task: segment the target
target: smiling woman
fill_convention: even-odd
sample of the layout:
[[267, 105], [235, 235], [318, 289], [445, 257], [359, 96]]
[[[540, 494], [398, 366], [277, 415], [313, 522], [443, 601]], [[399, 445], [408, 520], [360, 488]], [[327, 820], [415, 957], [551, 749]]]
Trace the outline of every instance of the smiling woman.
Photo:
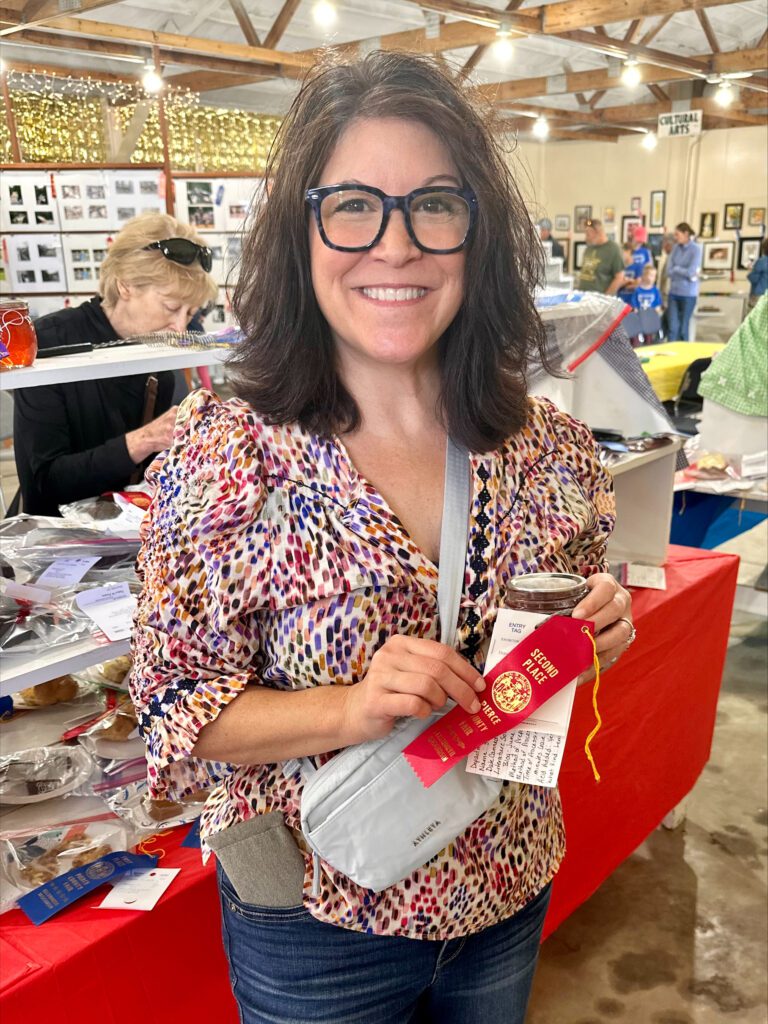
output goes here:
[[[310, 857], [301, 832], [302, 778], [293, 757], [327, 759], [333, 752], [390, 736], [399, 718], [425, 719], [452, 701], [476, 715], [485, 683], [479, 673], [495, 619], [515, 576], [540, 570], [589, 576], [574, 616], [592, 619], [603, 665], [615, 661], [632, 635], [628, 595], [605, 571], [605, 544], [613, 524], [613, 497], [589, 431], [544, 400], [528, 399], [525, 374], [529, 353], [542, 354], [543, 329], [532, 302], [542, 248], [492, 133], [459, 84], [428, 59], [401, 53], [372, 53], [364, 59], [311, 73], [284, 123], [269, 170], [273, 185], [246, 239], [234, 306], [246, 337], [236, 363], [239, 397], [227, 403], [200, 392], [182, 405], [174, 447], [150, 472], [157, 491], [146, 522], [131, 688], [148, 749], [151, 794], [177, 798], [216, 783], [200, 822], [204, 849], [216, 851], [226, 952], [242, 1022], [353, 1024], [522, 1024], [553, 876], [565, 851], [557, 790], [504, 783], [469, 827], [409, 876], [375, 893], [365, 889], [330, 864]], [[446, 452], [455, 452], [469, 479], [472, 501], [457, 503], [461, 605], [456, 631], [440, 620], [443, 537], [457, 523], [443, 523]], [[417, 844], [438, 824], [427, 821]]]

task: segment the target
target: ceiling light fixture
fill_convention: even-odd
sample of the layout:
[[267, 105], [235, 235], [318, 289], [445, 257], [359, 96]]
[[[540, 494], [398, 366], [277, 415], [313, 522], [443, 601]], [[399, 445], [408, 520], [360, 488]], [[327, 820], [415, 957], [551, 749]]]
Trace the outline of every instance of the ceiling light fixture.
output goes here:
[[330, 30], [335, 24], [337, 20], [337, 13], [336, 6], [329, 0], [317, 0], [312, 9], [312, 16], [315, 23], [319, 28], [326, 30]]
[[493, 45], [494, 52], [499, 59], [506, 63], [510, 61], [513, 55], [513, 49], [511, 35], [511, 29], [509, 20], [501, 18], [496, 34], [496, 39]]
[[163, 89], [164, 83], [162, 77], [151, 62], [146, 65], [141, 79], [141, 83], [144, 91], [150, 94], [154, 94], [158, 93]]
[[624, 68], [621, 75], [621, 80], [624, 85], [631, 89], [635, 88], [640, 84], [642, 77], [637, 60], [631, 58], [627, 58], [624, 63]]
[[654, 150], [658, 144], [658, 139], [656, 134], [649, 131], [643, 137], [641, 144], [644, 148], [650, 151]]
[[726, 80], [724, 80], [719, 83], [714, 97], [717, 104], [722, 107], [727, 107], [731, 105], [734, 99], [735, 91], [733, 84]]
[[544, 116], [538, 116], [535, 121], [532, 128], [533, 135], [538, 139], [543, 140], [547, 138], [549, 134], [549, 124], [547, 120]]

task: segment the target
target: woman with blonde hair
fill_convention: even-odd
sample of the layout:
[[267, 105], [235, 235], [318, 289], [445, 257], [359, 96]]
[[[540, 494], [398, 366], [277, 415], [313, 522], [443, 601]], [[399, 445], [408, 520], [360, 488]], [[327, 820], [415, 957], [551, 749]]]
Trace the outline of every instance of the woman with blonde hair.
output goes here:
[[[58, 515], [58, 505], [109, 491], [123, 489], [149, 458], [170, 444], [177, 409], [173, 407], [174, 373], [165, 371], [110, 379], [91, 380], [19, 390], [15, 393], [14, 444], [22, 504], [17, 510], [33, 514]], [[216, 286], [210, 275], [212, 253], [191, 227], [166, 214], [151, 213], [129, 220], [111, 244], [100, 270], [99, 295], [75, 308], [66, 308], [38, 319], [35, 324], [40, 349], [89, 342], [98, 344], [150, 332], [184, 329], [196, 311], [216, 295]]]

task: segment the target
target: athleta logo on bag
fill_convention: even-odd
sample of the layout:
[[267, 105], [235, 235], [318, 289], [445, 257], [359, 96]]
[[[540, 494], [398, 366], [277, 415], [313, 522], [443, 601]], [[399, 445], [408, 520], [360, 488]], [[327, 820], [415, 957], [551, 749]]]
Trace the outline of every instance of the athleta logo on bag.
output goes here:
[[412, 841], [412, 846], [416, 847], [434, 831], [437, 827], [441, 825], [441, 820], [435, 820], [421, 833]]

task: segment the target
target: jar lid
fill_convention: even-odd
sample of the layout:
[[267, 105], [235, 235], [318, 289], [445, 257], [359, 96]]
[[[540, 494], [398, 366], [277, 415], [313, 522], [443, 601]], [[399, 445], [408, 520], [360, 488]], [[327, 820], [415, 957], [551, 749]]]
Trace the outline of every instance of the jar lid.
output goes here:
[[9, 310], [28, 309], [28, 304], [26, 301], [13, 299], [0, 300], [0, 310]]
[[586, 581], [582, 576], [576, 574], [560, 573], [545, 573], [528, 574], [513, 578], [509, 584], [510, 589], [520, 592], [531, 593], [541, 593], [566, 592], [571, 591], [584, 585]]

